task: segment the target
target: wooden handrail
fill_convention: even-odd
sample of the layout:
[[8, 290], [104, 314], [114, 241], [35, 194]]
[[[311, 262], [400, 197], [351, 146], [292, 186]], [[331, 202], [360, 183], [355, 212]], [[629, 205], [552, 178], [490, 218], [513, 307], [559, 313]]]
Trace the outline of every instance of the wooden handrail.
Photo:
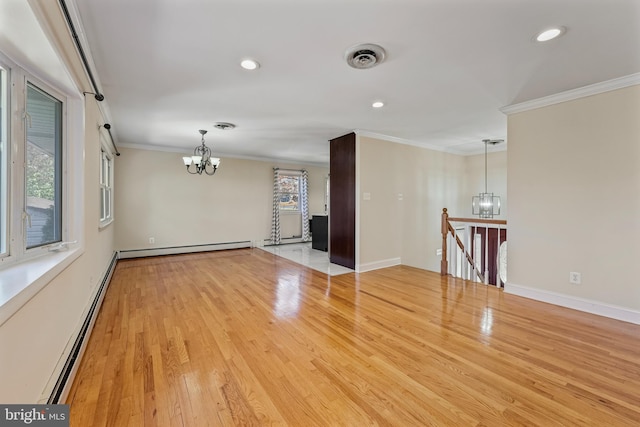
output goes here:
[[449, 222], [463, 222], [476, 223], [487, 224], [506, 225], [508, 221], [504, 220], [485, 219], [475, 218], [466, 218], [448, 217]]

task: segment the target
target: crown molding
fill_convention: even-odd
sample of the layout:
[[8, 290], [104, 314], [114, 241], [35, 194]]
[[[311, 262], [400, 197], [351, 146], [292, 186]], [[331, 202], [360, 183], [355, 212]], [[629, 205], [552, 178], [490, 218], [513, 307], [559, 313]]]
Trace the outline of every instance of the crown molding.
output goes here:
[[[166, 152], [179, 153], [190, 153], [191, 150], [187, 148], [183, 148], [168, 146], [161, 146], [149, 144], [125, 143], [118, 143], [119, 147], [136, 149], [140, 150], [155, 151]], [[189, 155], [191, 154], [184, 154]]]
[[392, 136], [377, 133], [365, 130], [356, 129], [353, 131], [356, 135], [361, 136], [368, 137], [385, 141], [414, 146], [431, 150], [450, 153], [451, 154], [461, 154], [454, 151], [450, 147], [446, 147], [438, 146], [427, 143], [423, 143]]
[[[480, 154], [484, 154], [484, 148], [480, 148], [476, 150], [469, 151], [456, 148], [456, 145], [443, 146], [439, 146], [427, 143], [419, 142], [396, 137], [386, 135], [364, 130], [357, 129], [352, 131], [357, 135], [400, 144], [408, 145], [439, 152], [466, 157]], [[506, 151], [507, 149], [506, 138], [504, 143], [500, 144], [496, 149], [494, 145], [488, 150], [489, 154], [502, 151]]]
[[[329, 168], [329, 162], [318, 162], [302, 161], [282, 158], [253, 156], [230, 154], [216, 151], [216, 156], [223, 158], [231, 158], [244, 160], [248, 160], [288, 165], [294, 165], [314, 167]], [[118, 148], [126, 148], [151, 151], [174, 153], [180, 153], [183, 155], [190, 155], [190, 149], [168, 146], [162, 146], [147, 144], [125, 143], [118, 143]]]
[[605, 81], [575, 89], [569, 90], [552, 95], [503, 107], [499, 111], [507, 115], [523, 112], [581, 98], [598, 94], [640, 84], [640, 73], [636, 73], [630, 75]]

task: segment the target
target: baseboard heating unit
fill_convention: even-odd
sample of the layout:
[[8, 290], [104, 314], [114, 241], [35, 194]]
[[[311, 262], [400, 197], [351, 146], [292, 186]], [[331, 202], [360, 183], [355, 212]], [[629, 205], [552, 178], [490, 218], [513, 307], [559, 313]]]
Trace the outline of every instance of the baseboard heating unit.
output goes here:
[[237, 242], [217, 243], [196, 245], [153, 248], [123, 250], [119, 251], [118, 259], [146, 257], [165, 255], [169, 255], [210, 251], [231, 249], [248, 248], [253, 247], [253, 243], [250, 241], [239, 241]]
[[106, 272], [100, 284], [92, 302], [69, 354], [59, 377], [46, 403], [51, 404], [64, 403], [68, 394], [78, 367], [76, 363], [82, 358], [88, 339], [94, 324], [108, 286], [116, 266], [117, 260], [117, 254], [115, 251]]

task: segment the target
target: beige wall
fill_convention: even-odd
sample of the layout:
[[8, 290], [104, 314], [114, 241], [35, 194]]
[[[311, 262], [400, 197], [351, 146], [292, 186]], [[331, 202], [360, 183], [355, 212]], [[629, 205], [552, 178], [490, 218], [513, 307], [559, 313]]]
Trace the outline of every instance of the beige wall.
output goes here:
[[366, 137], [358, 136], [356, 141], [357, 159], [356, 193], [358, 198], [356, 205], [358, 210], [357, 217], [358, 240], [356, 265], [360, 265], [363, 269], [368, 269], [378, 263], [400, 263], [402, 240], [402, 225], [401, 220], [403, 208], [403, 201], [399, 200], [398, 194], [402, 192], [402, 187], [399, 181], [400, 176], [397, 172], [398, 144]]
[[[223, 158], [219, 169], [214, 176], [189, 175], [186, 171], [179, 153], [122, 148], [115, 177], [115, 214], [117, 222], [116, 246], [121, 250], [193, 245], [269, 239], [271, 231], [273, 180], [273, 167], [292, 169], [306, 169], [309, 173], [310, 214], [324, 212], [325, 181], [329, 168], [273, 163], [260, 161], [228, 158]], [[281, 214], [281, 228], [282, 238], [301, 234], [300, 215]], [[154, 244], [149, 243], [150, 236], [156, 240]]]
[[93, 98], [87, 98], [84, 146], [85, 153], [84, 168], [83, 219], [85, 252], [46, 286], [6, 322], [0, 328], [0, 403], [34, 403], [39, 400], [51, 377], [57, 378], [62, 367], [58, 362], [65, 359], [68, 343], [73, 341], [99, 283], [106, 271], [114, 250], [114, 224], [99, 231], [99, 169], [100, 147], [98, 127], [101, 122], [100, 115]]
[[436, 254], [436, 250], [440, 248], [442, 239], [440, 229], [442, 208], [446, 207], [450, 212], [456, 212], [462, 210], [463, 202], [461, 197], [464, 179], [464, 157], [415, 147], [407, 145], [402, 145], [402, 157], [398, 165], [398, 169], [402, 175], [405, 197], [404, 211], [402, 220], [403, 228], [403, 241], [402, 260], [403, 264], [440, 272], [440, 256]]
[[[640, 310], [640, 291], [635, 266], [640, 256], [640, 85], [511, 115], [508, 119], [508, 168], [509, 220], [508, 283], [624, 308]], [[582, 273], [582, 285], [569, 285], [570, 271]]]
[[[463, 210], [462, 201], [465, 162], [464, 157], [426, 149], [359, 136], [358, 180], [359, 214], [359, 265], [370, 265], [383, 262], [388, 259], [399, 258], [403, 264], [434, 271], [440, 271], [440, 258], [435, 251], [441, 247], [440, 221], [442, 208], [447, 207], [452, 213]], [[370, 193], [370, 201], [362, 200], [365, 192]]]
[[[31, 57], [13, 58], [39, 77], [61, 89], [75, 100], [66, 104], [71, 110], [66, 128], [67, 135], [74, 140], [65, 149], [73, 160], [68, 167], [68, 176], [75, 176], [75, 181], [65, 186], [65, 191], [76, 193], [79, 203], [74, 207], [66, 205], [67, 213], [80, 223], [80, 228], [73, 238], [79, 240], [73, 247], [84, 247], [83, 252], [6, 321], [0, 327], [0, 403], [36, 403], [52, 391], [53, 382], [57, 379], [93, 298], [114, 254], [114, 224], [99, 230], [99, 164], [100, 154], [99, 125], [105, 123], [93, 96], [87, 96], [83, 106], [81, 91], [90, 89], [63, 16], [57, 3], [44, 0], [29, 1], [32, 12], [18, 15], [25, 20], [7, 28], [0, 28], [0, 50], [9, 55], [16, 52], [22, 56], [27, 51], [40, 53]], [[28, 36], [5, 32], [17, 27], [37, 29], [40, 25], [44, 30]], [[13, 207], [12, 215], [20, 215], [20, 207]], [[84, 112], [84, 122], [76, 116]], [[19, 43], [11, 43], [15, 38]]]

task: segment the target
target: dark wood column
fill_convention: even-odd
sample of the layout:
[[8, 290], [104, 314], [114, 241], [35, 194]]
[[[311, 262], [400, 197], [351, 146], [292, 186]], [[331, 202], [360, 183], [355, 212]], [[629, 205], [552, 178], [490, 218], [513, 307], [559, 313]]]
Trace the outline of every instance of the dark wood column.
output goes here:
[[355, 235], [356, 213], [355, 209], [356, 197], [355, 191], [356, 181], [356, 136], [353, 132], [341, 137], [330, 140], [330, 213], [329, 217], [330, 225], [330, 234], [329, 238], [330, 244], [330, 262], [350, 268], [355, 270], [355, 248], [356, 242]]

